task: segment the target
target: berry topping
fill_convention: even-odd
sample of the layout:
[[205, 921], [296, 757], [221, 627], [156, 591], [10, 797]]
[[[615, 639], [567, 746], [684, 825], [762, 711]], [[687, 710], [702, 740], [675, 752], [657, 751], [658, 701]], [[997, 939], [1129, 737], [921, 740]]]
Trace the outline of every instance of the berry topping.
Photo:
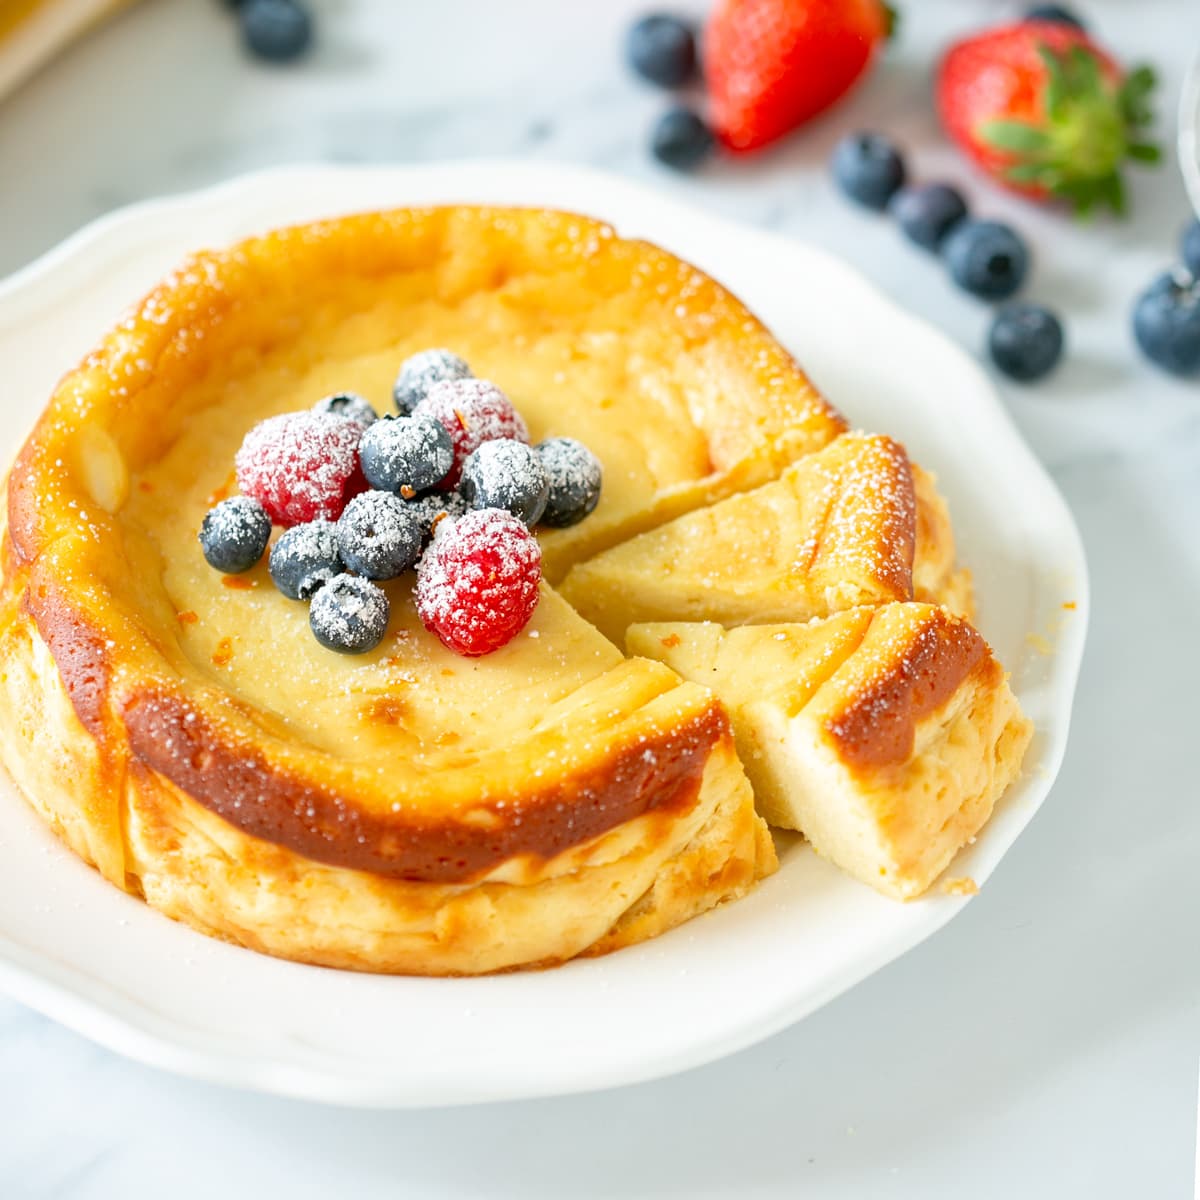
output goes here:
[[885, 210], [890, 199], [904, 183], [906, 174], [903, 160], [897, 148], [885, 137], [876, 133], [862, 132], [845, 137], [835, 147], [832, 163], [832, 169], [835, 181], [846, 195], [863, 206], [878, 210]]
[[960, 192], [950, 185], [935, 183], [903, 188], [894, 195], [888, 209], [906, 236], [915, 243], [927, 249], [936, 250], [950, 230], [967, 216], [967, 206]]
[[399, 417], [378, 422], [364, 434], [359, 448], [360, 460], [364, 476], [373, 487], [394, 492], [408, 489], [409, 495], [426, 490], [441, 481], [454, 465], [454, 446], [449, 434], [442, 424], [429, 417]]
[[599, 460], [583, 444], [572, 438], [558, 437], [540, 443], [537, 450], [548, 478], [549, 486], [547, 504], [541, 520], [545, 526], [564, 527], [576, 524], [593, 511], [599, 501], [603, 471]]
[[469, 366], [463, 359], [444, 349], [431, 349], [413, 355], [403, 363], [393, 388], [393, 396], [396, 408], [401, 415], [409, 415], [426, 396], [435, 384], [448, 381], [468, 379], [473, 376]]
[[312, 20], [307, 10], [295, 0], [245, 0], [240, 6], [240, 15], [243, 37], [247, 47], [256, 57], [273, 62], [285, 62], [297, 58], [308, 49], [312, 39]]
[[707, 158], [715, 147], [715, 140], [709, 128], [697, 114], [686, 108], [680, 107], [669, 110], [659, 118], [652, 133], [651, 148], [653, 156], [665, 165], [681, 170], [689, 170], [697, 166]]
[[428, 539], [443, 519], [460, 517], [467, 512], [469, 507], [458, 491], [446, 492], [433, 491], [425, 493], [405, 502], [406, 508], [419, 522], [423, 538]]
[[349, 574], [338, 574], [317, 592], [310, 609], [310, 626], [315, 637], [326, 648], [343, 653], [356, 654], [366, 653], [378, 646], [386, 631], [390, 615], [390, 604], [385, 591], [369, 581]]
[[521, 521], [500, 509], [475, 510], [452, 522], [443, 522], [419, 565], [416, 595], [418, 613], [427, 628], [452, 650], [467, 656], [484, 655], [508, 643], [527, 623], [538, 602], [538, 587], [541, 575], [541, 552], [537, 541]]
[[526, 443], [505, 439], [486, 442], [469, 455], [464, 465], [460, 486], [463, 499], [474, 509], [494, 508], [507, 510], [529, 526], [536, 524], [545, 509], [549, 488], [548, 478], [538, 453]]
[[270, 574], [278, 589], [289, 599], [307, 601], [326, 583], [344, 569], [339, 554], [336, 526], [331, 522], [320, 520], [296, 526], [284, 532], [272, 549], [269, 562]]
[[249, 570], [261, 560], [271, 536], [271, 520], [260, 503], [248, 496], [235, 496], [221, 502], [205, 516], [199, 534], [199, 538], [204, 556], [211, 567], [228, 574], [236, 574]]
[[248, 432], [236, 457], [237, 479], [242, 492], [260, 501], [274, 523], [290, 527], [321, 518], [336, 521], [349, 498], [365, 486], [358, 468], [358, 446], [364, 427], [349, 418], [308, 411], [285, 414], [264, 420]]
[[455, 459], [452, 468], [438, 486], [446, 491], [457, 486], [466, 457], [486, 441], [507, 438], [528, 443], [529, 435], [525, 423], [508, 398], [491, 382], [471, 378], [434, 384], [413, 415], [435, 418], [447, 431], [453, 443]]
[[409, 512], [405, 502], [391, 492], [374, 490], [362, 493], [348, 504], [337, 525], [337, 542], [341, 558], [347, 568], [373, 580], [394, 579], [414, 564], [420, 555], [423, 537], [420, 523], [415, 514]]
[[1077, 29], [1082, 30], [1086, 28], [1084, 22], [1072, 11], [1064, 6], [1053, 4], [1031, 6], [1026, 12], [1024, 20], [1029, 21], [1042, 21], [1073, 26]]
[[1133, 316], [1134, 333], [1141, 350], [1152, 362], [1182, 377], [1200, 372], [1200, 281], [1176, 277], [1169, 273], [1161, 276], [1136, 301]]
[[942, 250], [953, 280], [966, 291], [987, 299], [1006, 299], [1020, 288], [1027, 272], [1029, 256], [1024, 242], [1011, 228], [997, 222], [968, 219], [959, 223], [946, 237]]
[[346, 392], [332, 395], [321, 400], [314, 406], [313, 411], [348, 418], [365, 427], [374, 424], [379, 418], [370, 402], [356, 393]]
[[1193, 220], [1184, 231], [1181, 240], [1181, 251], [1184, 264], [1189, 272], [1195, 277], [1200, 277], [1200, 220]]
[[626, 51], [629, 62], [634, 71], [647, 81], [666, 88], [680, 87], [689, 81], [696, 72], [697, 61], [695, 37], [692, 28], [682, 20], [666, 14], [653, 14], [642, 18], [629, 29], [626, 41]]
[[1046, 308], [1031, 304], [1011, 304], [1001, 309], [997, 314], [989, 332], [989, 352], [997, 367], [1011, 378], [1025, 382], [1041, 378], [1056, 366], [1062, 354], [1064, 339], [1062, 326], [1057, 317]]

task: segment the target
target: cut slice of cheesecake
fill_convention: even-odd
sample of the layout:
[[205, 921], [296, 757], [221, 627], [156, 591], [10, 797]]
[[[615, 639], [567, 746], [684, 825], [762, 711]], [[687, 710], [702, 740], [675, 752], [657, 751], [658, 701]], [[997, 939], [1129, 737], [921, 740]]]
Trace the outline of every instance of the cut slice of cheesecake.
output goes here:
[[970, 577], [954, 568], [954, 542], [946, 506], [928, 474], [911, 466], [903, 447], [885, 436], [854, 433], [841, 436], [825, 448], [794, 463], [773, 482], [682, 516], [574, 566], [562, 586], [562, 593], [576, 609], [620, 645], [631, 623], [666, 620], [711, 620], [729, 624], [804, 620], [853, 607], [920, 598], [970, 614]]
[[988, 819], [997, 799], [1016, 776], [1032, 732], [990, 647], [971, 625], [938, 606], [896, 602], [876, 608], [855, 608], [803, 624], [748, 626], [728, 630], [714, 623], [635, 624], [628, 632], [629, 652], [660, 659], [686, 678], [707, 685], [722, 699], [732, 718], [738, 747], [760, 810], [769, 823], [803, 832], [817, 851], [856, 878], [895, 898], [910, 899], [923, 893]]

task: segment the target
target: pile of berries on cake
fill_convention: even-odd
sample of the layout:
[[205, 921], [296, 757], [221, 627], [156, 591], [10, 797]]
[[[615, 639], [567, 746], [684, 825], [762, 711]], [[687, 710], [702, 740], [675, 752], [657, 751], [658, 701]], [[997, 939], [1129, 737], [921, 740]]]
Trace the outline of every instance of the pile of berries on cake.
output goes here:
[[474, 377], [466, 362], [447, 350], [427, 350], [404, 361], [392, 391], [397, 412], [380, 418], [367, 400], [351, 392], [326, 397], [312, 409], [268, 418], [249, 431], [235, 459], [240, 494], [220, 502], [204, 519], [199, 538], [208, 564], [229, 575], [252, 569], [267, 551], [274, 524], [285, 528], [270, 550], [269, 571], [278, 589], [290, 599], [309, 602], [311, 630], [324, 647], [346, 653], [366, 653], [380, 644], [390, 618], [390, 600], [381, 584], [416, 567], [415, 606], [425, 626], [457, 653], [475, 657], [500, 648], [522, 631], [537, 605], [542, 556], [532, 526], [572, 526], [593, 511], [599, 499], [602, 467], [594, 455], [574, 438], [554, 437], [532, 447], [527, 426], [508, 397], [492, 383]]

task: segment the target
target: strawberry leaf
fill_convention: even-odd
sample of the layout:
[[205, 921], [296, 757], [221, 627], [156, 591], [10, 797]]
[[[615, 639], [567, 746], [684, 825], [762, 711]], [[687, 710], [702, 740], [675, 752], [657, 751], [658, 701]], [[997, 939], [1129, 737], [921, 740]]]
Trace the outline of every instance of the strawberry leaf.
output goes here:
[[979, 132], [983, 139], [998, 149], [1023, 153], [1039, 152], [1050, 149], [1054, 143], [1050, 134], [1029, 123], [1009, 120], [993, 120], [983, 123], [980, 127]]
[[1162, 160], [1162, 148], [1156, 144], [1150, 143], [1130, 143], [1127, 150], [1129, 158], [1145, 164], [1159, 164]]
[[1152, 122], [1154, 114], [1149, 100], [1157, 85], [1157, 77], [1153, 69], [1143, 64], [1131, 72], [1124, 81], [1118, 95], [1122, 113], [1127, 123], [1134, 126], [1141, 126]]

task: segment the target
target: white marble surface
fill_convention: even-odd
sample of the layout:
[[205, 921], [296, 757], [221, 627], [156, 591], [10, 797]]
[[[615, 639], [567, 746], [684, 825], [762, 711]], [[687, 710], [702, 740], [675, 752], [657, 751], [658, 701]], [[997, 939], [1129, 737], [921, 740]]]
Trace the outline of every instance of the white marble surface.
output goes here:
[[[13, 1004], [0, 999], [0, 1198], [172, 1196], [180, 1200], [221, 1195], [499, 1197], [1061, 1197], [1182, 1197], [1192, 1193], [1200, 1032], [1200, 871], [1200, 784], [1193, 764], [1200, 651], [1200, 383], [1170, 381], [1136, 359], [1126, 316], [1133, 292], [1167, 260], [1188, 208], [1174, 168], [1137, 178], [1135, 220], [1079, 227], [1006, 199], [971, 177], [938, 139], [927, 95], [933, 49], [953, 33], [1016, 7], [986, 0], [906, 0], [903, 40], [855, 100], [773, 155], [680, 179], [655, 168], [643, 150], [643, 130], [662, 100], [625, 76], [615, 47], [639, 0], [510, 0], [505, 4], [448, 0], [325, 0], [319, 52], [302, 68], [274, 71], [246, 61], [218, 0], [149, 0], [76, 48], [0, 107], [0, 273], [17, 268], [96, 215], [131, 200], [202, 185], [259, 165], [303, 159], [408, 161], [495, 154], [589, 163], [650, 181], [693, 202], [830, 246], [968, 347], [979, 345], [987, 312], [954, 292], [931, 261], [903, 244], [888, 223], [847, 210], [828, 186], [822, 165], [837, 134], [856, 125], [881, 124], [911, 145], [916, 171], [966, 181], [979, 210], [1014, 218], [1034, 241], [1038, 261], [1028, 293], [1059, 305], [1070, 323], [1070, 362], [1048, 385], [1007, 391], [1016, 419], [1072, 504], [1090, 553], [1095, 608], [1072, 745], [1056, 791], [984, 891], [946, 931], [799, 1026], [744, 1054], [674, 1079], [589, 1097], [430, 1113], [358, 1113], [243, 1094], [168, 1077], [117, 1058]], [[1200, 31], [1195, 0], [1111, 0], [1083, 5], [1123, 54], [1155, 61], [1172, 102]]]

